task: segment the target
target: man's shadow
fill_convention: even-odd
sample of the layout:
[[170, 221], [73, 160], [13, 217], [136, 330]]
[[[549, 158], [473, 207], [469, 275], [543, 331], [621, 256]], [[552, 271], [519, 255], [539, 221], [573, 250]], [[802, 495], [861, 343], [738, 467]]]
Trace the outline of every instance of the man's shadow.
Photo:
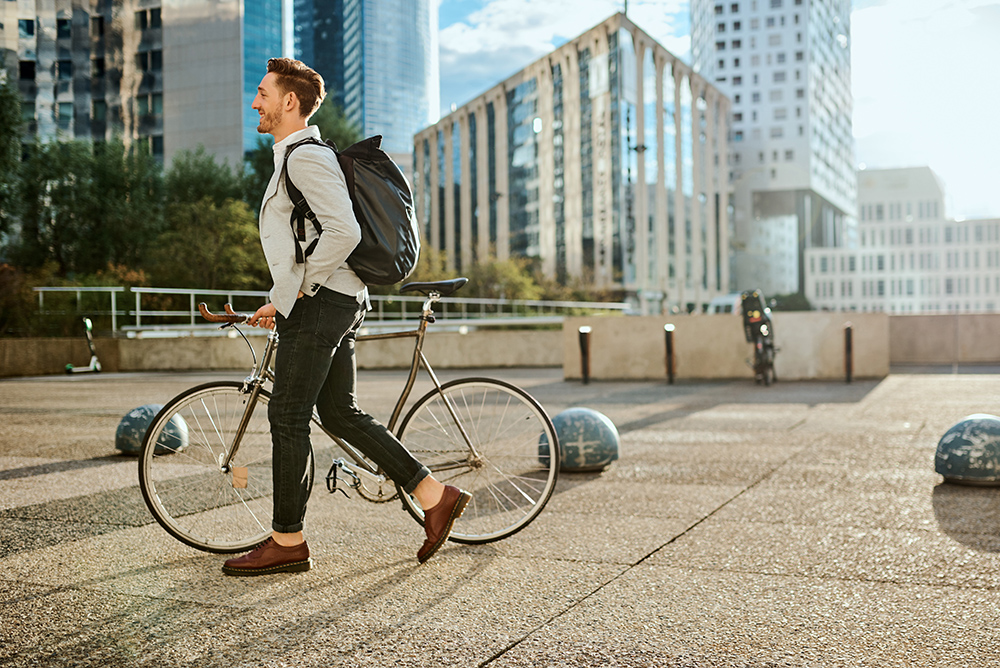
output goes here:
[[943, 482], [934, 488], [932, 501], [935, 517], [938, 525], [949, 537], [977, 551], [992, 553], [1000, 553], [1000, 487], [988, 487], [972, 486]]

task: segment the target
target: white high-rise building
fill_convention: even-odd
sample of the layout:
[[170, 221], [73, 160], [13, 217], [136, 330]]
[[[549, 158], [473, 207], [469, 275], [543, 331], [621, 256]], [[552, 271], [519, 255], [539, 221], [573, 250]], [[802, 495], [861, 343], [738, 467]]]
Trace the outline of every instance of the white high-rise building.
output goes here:
[[733, 289], [760, 288], [768, 295], [797, 292], [805, 290], [804, 250], [811, 247], [856, 247], [856, 189], [851, 122], [852, 102], [850, 87], [850, 0], [692, 0], [692, 52], [694, 69], [725, 93], [732, 102], [729, 161], [733, 186]]
[[950, 220], [945, 218], [945, 194], [939, 178], [927, 167], [910, 168], [860, 171], [858, 175], [858, 198], [860, 243], [857, 249], [812, 248], [806, 251], [806, 296], [814, 306], [825, 310], [900, 313], [995, 312], [1000, 302], [1000, 219]]

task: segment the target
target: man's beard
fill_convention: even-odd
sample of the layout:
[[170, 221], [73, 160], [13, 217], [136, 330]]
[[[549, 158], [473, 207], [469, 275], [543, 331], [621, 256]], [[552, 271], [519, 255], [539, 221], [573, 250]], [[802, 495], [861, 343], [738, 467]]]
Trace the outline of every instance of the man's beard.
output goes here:
[[263, 134], [267, 134], [279, 124], [281, 119], [281, 109], [276, 109], [272, 112], [267, 112], [263, 115], [257, 128], [258, 133]]

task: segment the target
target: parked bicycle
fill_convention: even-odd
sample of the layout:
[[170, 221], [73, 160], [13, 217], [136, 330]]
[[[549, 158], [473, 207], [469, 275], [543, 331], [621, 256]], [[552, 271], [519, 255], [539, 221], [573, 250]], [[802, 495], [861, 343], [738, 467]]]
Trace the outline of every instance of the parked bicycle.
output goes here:
[[[405, 284], [399, 292], [425, 295], [418, 328], [414, 330], [358, 336], [358, 341], [413, 337], [414, 349], [409, 374], [387, 425], [438, 480], [459, 486], [474, 496], [455, 525], [449, 540], [468, 544], [487, 543], [505, 538], [524, 528], [541, 512], [555, 488], [562, 454], [550, 418], [540, 404], [523, 389], [498, 379], [471, 377], [441, 383], [422, 350], [428, 324], [434, 323], [433, 304], [463, 287], [467, 278], [443, 281]], [[259, 358], [250, 345], [254, 365], [244, 381], [217, 381], [196, 386], [174, 397], [155, 417], [144, 438], [139, 461], [139, 479], [144, 500], [158, 523], [174, 537], [193, 548], [216, 553], [242, 553], [270, 535], [272, 504], [271, 441], [266, 406], [271, 395], [264, 383], [274, 380], [270, 367], [279, 339], [273, 329]], [[376, 504], [399, 498], [404, 509], [421, 525], [424, 513], [418, 504], [355, 447], [326, 430], [314, 412], [311, 437], [314, 451], [308, 472], [312, 481], [317, 453], [334, 457], [325, 481], [329, 493], [351, 491]], [[234, 312], [227, 303], [225, 314], [211, 313], [203, 302], [199, 307], [204, 319], [238, 329], [251, 315]], [[434, 385], [399, 421], [421, 367]]]
[[752, 366], [754, 373], [755, 383], [769, 386], [777, 380], [774, 371], [774, 362], [775, 352], [773, 328], [770, 316], [770, 309], [765, 306], [763, 296], [760, 290], [742, 292], [741, 298], [741, 309], [746, 340], [753, 345], [753, 356]]

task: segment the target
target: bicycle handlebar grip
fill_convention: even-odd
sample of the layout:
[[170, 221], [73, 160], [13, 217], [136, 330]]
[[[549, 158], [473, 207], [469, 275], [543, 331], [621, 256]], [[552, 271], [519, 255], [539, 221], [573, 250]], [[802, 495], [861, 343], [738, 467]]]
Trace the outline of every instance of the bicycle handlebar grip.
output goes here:
[[199, 305], [199, 310], [203, 318], [210, 322], [221, 323], [242, 323], [249, 319], [250, 316], [246, 314], [241, 314], [234, 312], [229, 304], [225, 304], [226, 315], [212, 313], [208, 308], [206, 303], [202, 302]]

